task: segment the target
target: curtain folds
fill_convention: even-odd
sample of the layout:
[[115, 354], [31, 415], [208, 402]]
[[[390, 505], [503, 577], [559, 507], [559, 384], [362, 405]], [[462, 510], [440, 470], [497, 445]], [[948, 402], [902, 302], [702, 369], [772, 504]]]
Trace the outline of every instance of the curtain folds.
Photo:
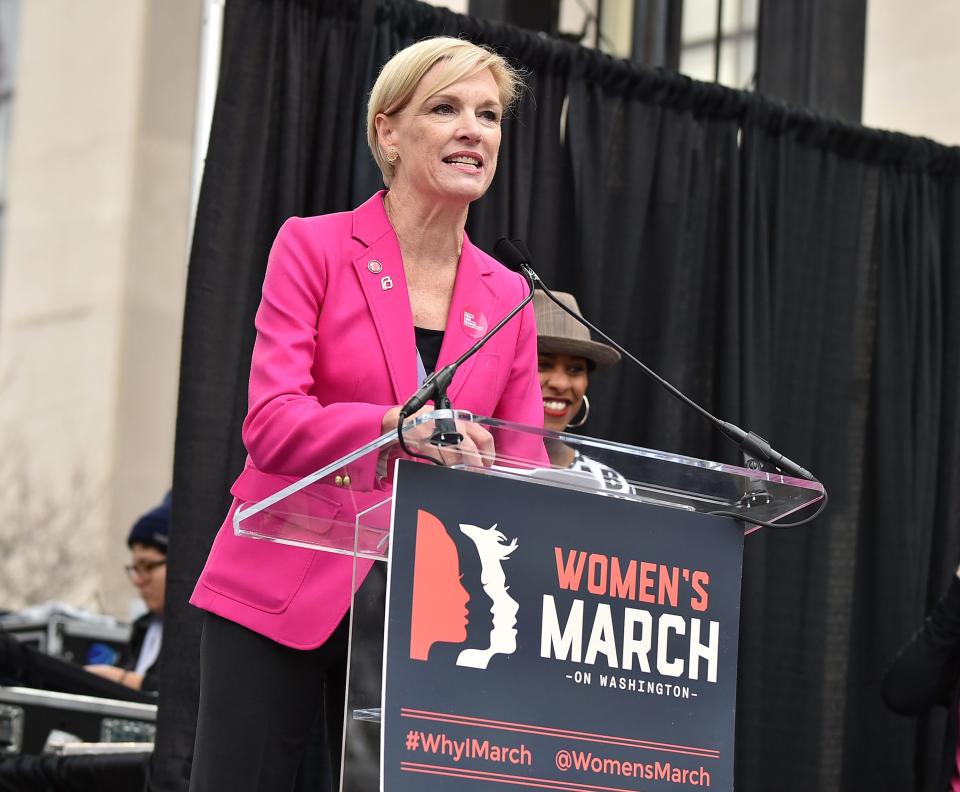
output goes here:
[[[229, 0], [226, 15], [220, 82], [193, 244], [186, 302], [176, 451], [163, 688], [151, 790], [186, 789], [196, 708], [199, 615], [185, 603], [228, 504], [228, 488], [244, 462], [240, 440], [255, 309], [271, 240], [286, 217], [350, 209], [382, 184], [365, 144], [365, 99], [382, 63], [400, 47], [431, 34], [459, 35], [496, 48], [527, 71], [529, 89], [505, 126], [499, 171], [489, 194], [471, 209], [467, 233], [488, 251], [500, 236], [525, 238], [548, 285], [575, 292], [586, 315], [708, 409], [770, 438], [778, 448], [821, 476], [831, 494], [830, 509], [813, 526], [791, 532], [760, 531], [748, 537], [744, 570], [737, 733], [737, 789], [823, 790], [917, 789], [937, 772], [940, 720], [905, 720], [885, 711], [878, 693], [884, 667], [946, 585], [960, 550], [956, 513], [960, 495], [960, 151], [933, 142], [828, 120], [770, 99], [623, 62], [518, 29], [472, 19], [408, 0]], [[625, 362], [591, 380], [590, 435], [734, 462], [737, 449]]]

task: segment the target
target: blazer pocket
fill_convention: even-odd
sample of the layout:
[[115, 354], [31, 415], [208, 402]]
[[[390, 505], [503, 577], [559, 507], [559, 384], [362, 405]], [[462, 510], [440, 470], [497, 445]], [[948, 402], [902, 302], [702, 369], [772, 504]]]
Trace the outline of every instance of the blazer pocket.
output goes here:
[[[279, 613], [285, 610], [301, 587], [319, 551], [278, 543], [278, 539], [313, 544], [323, 543], [340, 524], [337, 518], [341, 510], [340, 504], [319, 494], [302, 491], [244, 520], [239, 528], [264, 538], [259, 539], [235, 534], [231, 515], [219, 533], [209, 558], [204, 578], [207, 587], [225, 597], [263, 612]], [[240, 508], [250, 507], [251, 503], [242, 503]]]
[[492, 415], [499, 401], [505, 380], [500, 373], [500, 353], [480, 352], [468, 360], [467, 364], [459, 371], [447, 393], [456, 406], [461, 406], [456, 403], [456, 397], [461, 396], [465, 401], [464, 407], [477, 415], [488, 416]]

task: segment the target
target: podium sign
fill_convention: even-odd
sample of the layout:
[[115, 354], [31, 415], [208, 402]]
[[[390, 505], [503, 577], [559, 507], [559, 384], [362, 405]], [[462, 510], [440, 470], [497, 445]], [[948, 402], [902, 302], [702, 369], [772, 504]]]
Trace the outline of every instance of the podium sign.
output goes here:
[[[472, 788], [494, 784], [579, 791], [658, 790], [702, 786], [732, 789], [738, 608], [744, 535], [755, 528], [711, 513], [724, 512], [774, 523], [824, 499], [822, 484], [765, 471], [547, 430], [443, 409], [404, 423], [405, 449], [391, 431], [298, 480], [255, 503], [244, 503], [233, 515], [237, 535], [351, 556], [354, 562], [342, 791]], [[446, 469], [407, 461], [408, 452], [438, 456], [430, 439], [440, 418], [482, 425], [495, 438], [496, 464], [445, 447]], [[616, 488], [592, 473], [547, 465], [539, 449], [559, 444], [617, 471]], [[389, 626], [384, 618], [387, 567], [392, 570]]]
[[381, 788], [388, 792], [500, 788], [504, 785], [569, 790], [672, 790], [689, 787], [733, 788], [734, 726], [743, 529], [735, 520], [522, 480], [400, 461], [397, 465], [389, 571], [382, 720]]

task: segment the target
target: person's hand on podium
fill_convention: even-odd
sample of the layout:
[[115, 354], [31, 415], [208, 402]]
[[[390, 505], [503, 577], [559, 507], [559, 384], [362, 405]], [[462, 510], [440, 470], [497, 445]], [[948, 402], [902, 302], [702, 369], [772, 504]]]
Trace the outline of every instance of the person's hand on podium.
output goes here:
[[[462, 442], [456, 447], [441, 447], [433, 445], [428, 442], [434, 428], [433, 421], [428, 421], [404, 434], [408, 444], [416, 444], [416, 452], [438, 460], [447, 466], [460, 465], [471, 467], [490, 467], [496, 460], [495, 444], [491, 433], [478, 424], [462, 421], [455, 421], [456, 428], [463, 438]], [[394, 406], [387, 411], [382, 420], [382, 433], [396, 431], [399, 421], [401, 406]], [[427, 405], [407, 418], [407, 422], [413, 421], [419, 417], [436, 409], [433, 405]]]

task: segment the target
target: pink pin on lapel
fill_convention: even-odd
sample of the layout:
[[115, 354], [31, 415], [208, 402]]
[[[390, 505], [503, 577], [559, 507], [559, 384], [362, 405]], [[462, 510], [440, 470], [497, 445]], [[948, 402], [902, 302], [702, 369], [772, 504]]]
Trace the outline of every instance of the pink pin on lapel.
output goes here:
[[487, 330], [488, 324], [486, 316], [480, 311], [473, 306], [467, 305], [463, 311], [461, 322], [461, 327], [463, 331], [468, 337], [475, 338], [479, 338], [485, 334]]

